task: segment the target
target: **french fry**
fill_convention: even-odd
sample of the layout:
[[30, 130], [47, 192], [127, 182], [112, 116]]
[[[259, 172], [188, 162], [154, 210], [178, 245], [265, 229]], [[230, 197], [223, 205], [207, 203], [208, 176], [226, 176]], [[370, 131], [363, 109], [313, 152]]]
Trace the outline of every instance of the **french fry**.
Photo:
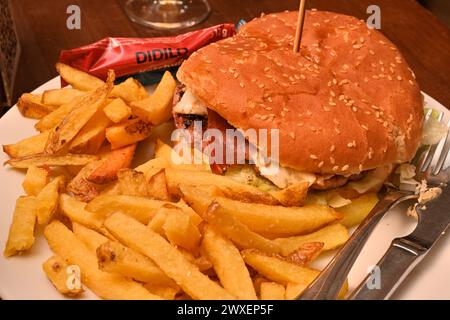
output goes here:
[[248, 271], [238, 249], [233, 244], [233, 243], [209, 226], [206, 226], [204, 232], [202, 244], [202, 248], [213, 264], [214, 269], [223, 287], [229, 292], [238, 298], [246, 300], [257, 299], [254, 287]]
[[105, 299], [123, 300], [132, 299], [138, 300], [147, 299], [159, 299], [161, 298], [150, 293], [141, 285], [120, 275], [107, 273], [98, 269], [97, 258], [94, 252], [93, 252], [65, 226], [61, 222], [54, 220], [45, 229], [44, 234], [53, 252], [58, 255], [70, 264], [78, 266], [81, 272], [81, 282], [99, 296]]
[[283, 285], [273, 282], [262, 282], [260, 286], [260, 296], [261, 300], [285, 300], [286, 289]]
[[[165, 237], [165, 233], [163, 228], [167, 215], [167, 211], [172, 209], [171, 208], [174, 206], [170, 205], [163, 205], [156, 213], [152, 219], [151, 219], [147, 225], [147, 226], [155, 232], [164, 237]], [[163, 207], [167, 206], [170, 208], [165, 208]]]
[[150, 123], [140, 119], [141, 118], [133, 118], [135, 119], [126, 120], [110, 127], [106, 129], [106, 138], [110, 143], [113, 150], [129, 145], [134, 144], [145, 139], [151, 135], [151, 129], [152, 125]]
[[112, 88], [114, 79], [114, 72], [110, 72], [108, 75], [108, 79], [106, 85], [102, 86], [92, 93], [84, 96], [80, 103], [80, 105], [68, 113], [64, 118], [51, 132], [45, 149], [47, 153], [54, 154], [58, 152], [68, 145], [96, 113], [103, 108], [107, 100], [108, 95]]
[[20, 158], [39, 154], [44, 152], [45, 146], [49, 136], [50, 132], [46, 131], [35, 136], [28, 137], [16, 143], [3, 146], [3, 151], [13, 158]]
[[85, 244], [89, 250], [95, 254], [98, 247], [107, 242], [110, 241], [107, 237], [93, 230], [75, 222], [72, 222], [72, 226], [73, 232], [77, 238], [81, 240]]
[[73, 297], [78, 296], [84, 292], [84, 291], [81, 285], [79, 287], [67, 285], [71, 282], [70, 281], [71, 274], [67, 272], [68, 266], [65, 260], [58, 256], [54, 255], [44, 262], [42, 267], [45, 273], [51, 282], [59, 292], [65, 295]]
[[288, 207], [295, 206], [302, 206], [306, 198], [307, 193], [309, 184], [306, 182], [300, 183], [289, 186], [287, 188], [276, 191], [271, 191], [270, 193], [273, 197], [279, 201], [281, 205]]
[[147, 188], [147, 192], [150, 197], [154, 199], [166, 201], [170, 201], [170, 196], [167, 189], [165, 174], [165, 171], [166, 170], [162, 169], [153, 175], [148, 179], [148, 183], [146, 183]]
[[301, 207], [293, 207], [271, 206], [263, 204], [253, 203], [244, 203], [221, 197], [217, 197], [216, 200], [223, 209], [247, 226], [254, 232], [263, 232], [272, 233], [285, 236], [290, 236], [309, 233], [315, 231], [321, 227], [340, 219], [342, 215], [338, 213], [328, 206], [312, 205]]
[[121, 169], [129, 167], [135, 153], [136, 145], [134, 144], [123, 148], [111, 151], [112, 152], [107, 153], [101, 165], [99, 165], [88, 177], [87, 175], [87, 180], [94, 183], [103, 184], [116, 180], [118, 171]]
[[304, 244], [314, 242], [320, 242], [324, 244], [322, 249], [325, 251], [332, 250], [341, 246], [349, 239], [349, 233], [347, 229], [343, 225], [339, 224], [332, 224], [316, 231], [310, 234], [300, 236], [296, 236], [287, 238], [278, 238], [273, 240], [283, 247], [283, 255], [287, 255], [288, 253], [292, 252], [297, 249]]
[[255, 248], [268, 253], [278, 254], [282, 254], [282, 248], [276, 243], [259, 235], [251, 230], [227, 211], [225, 211], [215, 200], [209, 207], [203, 218], [217, 230], [226, 236], [241, 249], [246, 249]]
[[84, 72], [83, 72], [65, 64], [61, 63], [56, 63], [56, 69], [62, 78], [74, 88], [84, 91], [89, 91], [94, 90], [106, 84], [101, 80]]
[[24, 117], [36, 119], [40, 119], [52, 112], [56, 109], [55, 107], [42, 103], [42, 95], [36, 95], [28, 93], [24, 93], [18, 100], [17, 106], [20, 112]]
[[24, 181], [23, 180], [22, 186], [27, 195], [35, 196], [48, 184], [50, 176], [50, 171], [48, 167], [44, 167], [30, 166], [27, 171]]
[[87, 202], [91, 200], [99, 194], [99, 186], [87, 180], [87, 177], [95, 170], [102, 165], [102, 161], [98, 160], [90, 163], [84, 166], [68, 184], [67, 187], [67, 191], [74, 195], [77, 199], [82, 201]]
[[59, 89], [46, 90], [43, 94], [42, 97], [42, 103], [47, 105], [54, 106], [58, 106], [63, 105], [69, 103], [78, 97], [82, 96], [86, 94], [86, 92], [71, 88], [63, 88]]
[[163, 229], [167, 239], [172, 245], [181, 247], [192, 252], [197, 248], [200, 241], [201, 235], [196, 225], [191, 222], [190, 216], [185, 214], [182, 209], [175, 206], [170, 207], [172, 208], [162, 207], [162, 210], [166, 210], [166, 217], [163, 224], [162, 229]]
[[168, 202], [161, 201], [140, 197], [121, 195], [103, 195], [95, 198], [90, 202], [88, 204], [85, 209], [89, 211], [97, 213], [106, 218], [106, 217], [115, 212], [121, 212], [134, 218], [142, 223], [147, 224], [153, 217], [161, 206], [168, 203]]
[[131, 103], [132, 113], [154, 125], [157, 125], [167, 121], [172, 117], [172, 103], [173, 97], [177, 83], [170, 73], [171, 72], [166, 71], [162, 79], [158, 85], [154, 93], [149, 97], [139, 101], [135, 101]]
[[141, 172], [136, 171], [132, 169], [122, 169], [117, 172], [118, 181], [120, 192], [123, 195], [136, 196], [140, 196], [144, 197], [148, 195], [148, 191], [147, 184], [144, 174]]
[[147, 283], [143, 286], [151, 293], [157, 295], [161, 297], [166, 300], [174, 300], [176, 296], [180, 291], [178, 288], [172, 288], [174, 287], [156, 285], [152, 283]]
[[100, 148], [105, 139], [105, 135], [106, 129], [112, 122], [108, 119], [101, 108], [94, 115], [85, 125], [78, 133], [70, 144], [69, 148], [69, 152], [73, 153], [96, 154]]
[[308, 286], [308, 284], [288, 283], [287, 282], [285, 294], [285, 299], [288, 300], [293, 300], [297, 298]]
[[376, 193], [369, 193], [357, 198], [352, 200], [352, 202], [344, 207], [338, 208], [335, 210], [343, 214], [343, 219], [339, 222], [343, 225], [349, 228], [354, 226], [360, 224], [375, 206], [379, 200]]
[[114, 213], [106, 219], [105, 225], [111, 233], [123, 243], [129, 247], [145, 255], [154, 261], [163, 271], [167, 275], [175, 281], [187, 294], [195, 299], [222, 300], [229, 300], [234, 298], [230, 294], [221, 287], [199, 271], [197, 267], [188, 261], [177, 249], [172, 246], [162, 237], [137, 221], [121, 213]]
[[34, 235], [34, 231], [36, 219], [36, 214], [35, 209], [36, 201], [35, 197], [29, 196], [21, 196], [16, 201], [16, 205], [14, 210], [12, 222], [10, 226], [8, 238], [4, 252], [4, 256], [7, 257], [13, 256], [28, 250], [33, 246], [35, 238]]
[[133, 101], [136, 101], [144, 99], [148, 97], [148, 94], [146, 90], [139, 81], [135, 80], [135, 79], [130, 77], [122, 83], [115, 85], [111, 93], [111, 97], [120, 98], [129, 103]]
[[138, 281], [159, 286], [165, 286], [174, 288], [178, 287], [175, 282], [164, 274], [159, 267], [148, 258], [140, 253], [117, 242], [109, 241], [97, 247], [96, 253], [98, 258], [99, 268], [104, 271], [109, 272], [118, 273], [126, 277], [132, 278]]
[[40, 155], [35, 155], [12, 159], [5, 162], [15, 168], [19, 168], [24, 169], [34, 165], [35, 166], [82, 166], [87, 164], [93, 161], [98, 160], [98, 156], [92, 155], [76, 154], [54, 155], [38, 154]]
[[83, 225], [88, 228], [99, 232], [106, 236], [109, 234], [103, 226], [104, 219], [98, 215], [89, 211], [85, 210], [86, 203], [79, 201], [72, 197], [66, 194], [61, 194], [59, 202], [60, 206], [61, 212], [66, 216], [73, 222]]
[[86, 96], [79, 96], [74, 99], [70, 102], [66, 104], [62, 105], [55, 110], [45, 116], [36, 123], [35, 127], [38, 131], [43, 132], [48, 131], [53, 129], [74, 109], [80, 106], [86, 98]]
[[65, 176], [58, 176], [45, 186], [39, 193], [36, 197], [36, 203], [35, 207], [37, 220], [40, 225], [48, 223], [51, 219], [55, 213], [58, 207], [59, 199], [59, 192], [64, 187]]
[[120, 189], [119, 185], [117, 181], [115, 181], [109, 184], [105, 187], [103, 189], [100, 193], [100, 195], [121, 195]]
[[186, 214], [190, 216], [191, 220], [192, 223], [197, 226], [201, 224], [203, 221], [202, 217], [199, 215], [188, 205], [186, 203], [183, 199], [180, 199], [176, 204], [176, 206], [180, 207]]
[[147, 180], [149, 180], [152, 176], [161, 171], [161, 169], [164, 169], [170, 166], [168, 161], [164, 158], [154, 158], [142, 164], [135, 168], [135, 170], [141, 172], [145, 175]]
[[274, 205], [279, 203], [273, 196], [266, 192], [261, 191], [255, 187], [245, 184], [237, 182], [225, 176], [218, 175], [199, 171], [182, 170], [173, 168], [167, 168], [165, 171], [167, 186], [170, 193], [181, 197], [180, 186], [182, 184], [188, 186], [213, 186], [217, 188], [223, 196], [232, 198], [240, 201], [262, 203]]
[[120, 98], [116, 98], [109, 103], [104, 107], [103, 111], [108, 118], [114, 123], [118, 123], [129, 118], [131, 115], [131, 108]]
[[300, 266], [274, 256], [270, 256], [255, 250], [244, 250], [242, 254], [245, 262], [259, 273], [268, 279], [285, 285], [289, 283], [293, 283], [309, 285], [318, 275], [320, 272], [316, 270]]

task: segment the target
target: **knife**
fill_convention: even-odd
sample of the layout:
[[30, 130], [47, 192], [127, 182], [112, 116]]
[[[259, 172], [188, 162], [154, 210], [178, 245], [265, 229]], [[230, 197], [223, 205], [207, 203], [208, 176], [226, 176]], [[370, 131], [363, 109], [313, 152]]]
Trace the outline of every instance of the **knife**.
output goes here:
[[[354, 290], [349, 298], [351, 300], [374, 300], [389, 299], [398, 287], [414, 268], [423, 260], [426, 255], [446, 231], [450, 225], [450, 183], [444, 187], [443, 186], [441, 195], [425, 204], [419, 205], [416, 208], [419, 220], [417, 227], [410, 235], [393, 240], [388, 250], [375, 267], [378, 272], [368, 275], [362, 283]], [[374, 285], [374, 275], [378, 275], [380, 282], [379, 286]]]

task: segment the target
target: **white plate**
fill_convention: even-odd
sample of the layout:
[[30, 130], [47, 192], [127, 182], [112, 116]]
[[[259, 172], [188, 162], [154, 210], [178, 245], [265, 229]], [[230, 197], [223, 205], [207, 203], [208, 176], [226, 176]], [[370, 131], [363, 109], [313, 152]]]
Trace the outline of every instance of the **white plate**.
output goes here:
[[[21, 256], [12, 257], [7, 259], [0, 255], [0, 298], [5, 299], [67, 299], [56, 291], [46, 277], [42, 269], [42, 263], [52, 254], [42, 234], [42, 230], [38, 230], [35, 244], [31, 251]], [[450, 263], [450, 238], [447, 233], [432, 251], [403, 284], [394, 296], [395, 299], [450, 299], [450, 278], [448, 274]], [[378, 261], [395, 237], [407, 235], [415, 228], [415, 220], [405, 216], [405, 206], [390, 211], [377, 227], [356, 263], [349, 277], [350, 289], [354, 288], [365, 276], [369, 267]], [[0, 251], [4, 249], [15, 203], [17, 197], [23, 194], [21, 184], [24, 178], [24, 173], [5, 166], [0, 168], [1, 199], [0, 204]], [[16, 142], [35, 133], [33, 125], [36, 121], [22, 117], [16, 106], [0, 119], [0, 145]], [[450, 120], [450, 113], [446, 108], [430, 97], [425, 94], [425, 101], [431, 107], [445, 112], [446, 121]], [[35, 94], [46, 90], [60, 87], [59, 77], [48, 82], [35, 90]], [[94, 294], [88, 291], [82, 297], [86, 299], [97, 298]], [[8, 159], [6, 154], [0, 151], [0, 162], [2, 163]], [[327, 259], [323, 258], [318, 264], [324, 265]]]

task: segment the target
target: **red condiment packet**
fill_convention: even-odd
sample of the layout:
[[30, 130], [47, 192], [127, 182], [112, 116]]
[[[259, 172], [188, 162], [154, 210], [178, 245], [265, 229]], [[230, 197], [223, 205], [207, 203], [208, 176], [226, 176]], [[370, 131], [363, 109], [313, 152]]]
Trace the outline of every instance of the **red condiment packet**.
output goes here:
[[63, 50], [60, 55], [60, 62], [64, 63], [102, 79], [106, 79], [107, 75], [108, 69], [114, 69], [117, 78], [124, 76], [176, 66], [180, 64], [184, 60], [191, 54], [200, 48], [216, 41], [235, 35], [236, 29], [233, 24], [223, 24], [171, 37], [143, 38], [118, 38], [108, 37], [89, 45], [69, 50]]

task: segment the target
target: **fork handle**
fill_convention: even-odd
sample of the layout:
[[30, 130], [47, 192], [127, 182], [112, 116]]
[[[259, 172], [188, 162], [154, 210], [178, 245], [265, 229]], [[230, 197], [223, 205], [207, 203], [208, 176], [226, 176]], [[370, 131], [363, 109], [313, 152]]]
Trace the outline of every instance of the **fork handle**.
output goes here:
[[[351, 300], [374, 300], [389, 299], [398, 287], [409, 274], [425, 256], [427, 249], [416, 245], [403, 238], [398, 238], [393, 240], [388, 250], [383, 257], [378, 263], [376, 267], [378, 270], [372, 276], [368, 275], [362, 283], [354, 290], [349, 298]], [[378, 279], [372, 278], [377, 276]]]
[[346, 243], [321, 273], [313, 282], [297, 299], [302, 300], [331, 300], [336, 299], [346, 280], [350, 270], [372, 232], [378, 223], [388, 210], [403, 200], [407, 198], [407, 193], [399, 191], [392, 191], [385, 194], [375, 206], [359, 226]]

